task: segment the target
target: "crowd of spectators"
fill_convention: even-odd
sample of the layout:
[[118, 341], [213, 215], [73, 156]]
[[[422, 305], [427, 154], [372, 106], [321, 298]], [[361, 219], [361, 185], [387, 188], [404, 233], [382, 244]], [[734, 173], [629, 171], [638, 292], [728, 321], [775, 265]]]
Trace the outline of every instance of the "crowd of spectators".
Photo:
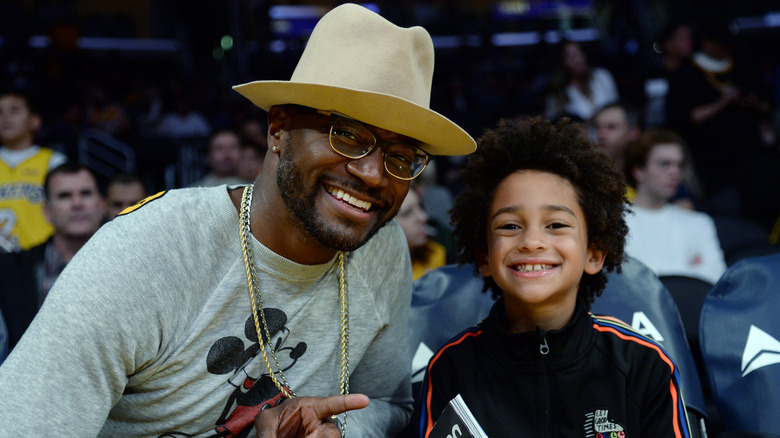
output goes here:
[[[582, 41], [544, 39], [532, 45], [494, 45], [487, 36], [478, 44], [468, 43], [437, 49], [432, 105], [475, 137], [502, 118], [522, 118], [540, 114], [552, 119], [567, 116], [586, 123], [596, 141], [598, 126], [593, 116], [605, 105], [619, 101], [638, 109], [641, 126], [669, 128], [684, 136], [692, 152], [692, 168], [705, 185], [695, 206], [716, 215], [746, 216], [770, 232], [780, 213], [780, 183], [770, 170], [779, 162], [776, 135], [780, 119], [774, 105], [780, 90], [780, 62], [772, 43], [779, 37], [771, 30], [735, 33], [735, 24], [702, 15], [687, 3], [663, 9], [658, 23], [651, 27], [624, 8], [596, 2], [589, 24], [602, 34]], [[290, 43], [284, 51], [271, 50], [268, 44], [258, 44], [243, 52], [227, 53], [220, 60], [201, 52], [197, 40], [182, 38], [180, 51], [139, 53], [77, 49], [59, 22], [49, 18], [51, 44], [44, 48], [23, 47], [24, 33], [9, 31], [0, 50], [0, 77], [5, 87], [24, 89], [35, 101], [43, 120], [37, 142], [78, 160], [79, 139], [91, 128], [107, 133], [134, 150], [135, 170], [151, 192], [193, 185], [207, 173], [208, 137], [217, 131], [230, 130], [241, 133], [242, 143], [264, 152], [264, 114], [230, 89], [231, 85], [256, 79], [287, 79], [302, 48]], [[399, 22], [421, 20], [433, 33], [458, 31], [436, 19], [435, 3], [429, 9], [402, 5], [378, 5]], [[456, 195], [462, 188], [457, 159], [439, 159], [434, 180]], [[462, 28], [460, 32], [484, 32], [485, 24]], [[25, 17], [21, 23], [43, 23], [45, 18]], [[633, 34], [628, 30], [631, 20], [640, 20]], [[261, 32], [253, 37], [269, 37]]]
[[[593, 116], [603, 107], [617, 101], [637, 109], [640, 127], [665, 127], [682, 134], [691, 149], [693, 173], [703, 184], [694, 206], [715, 215], [745, 216], [770, 232], [780, 213], [780, 180], [771, 171], [780, 161], [776, 136], [780, 122], [775, 103], [780, 92], [780, 62], [775, 54], [778, 35], [772, 28], [740, 32], [734, 21], [703, 15], [688, 3], [640, 11], [608, 2], [593, 2], [595, 14], [584, 22], [601, 33], [578, 41], [545, 39], [526, 45], [495, 45], [486, 33], [477, 45], [464, 38], [461, 45], [438, 47], [432, 105], [475, 137], [502, 118], [524, 118], [539, 114], [551, 119], [570, 117], [583, 122], [597, 141], [599, 125]], [[257, 31], [249, 35], [261, 41], [243, 52], [225, 53], [220, 59], [204, 52], [195, 36], [181, 37], [179, 51], [134, 53], [114, 50], [88, 50], [76, 48], [73, 37], [87, 30], [70, 27], [71, 33], [62, 30], [62, 23], [48, 17], [51, 44], [43, 48], [25, 47], [24, 40], [32, 31], [9, 30], [0, 47], [0, 77], [5, 87], [23, 89], [35, 100], [43, 121], [37, 142], [78, 160], [80, 138], [90, 129], [99, 130], [130, 146], [137, 158], [135, 170], [151, 192], [193, 185], [208, 172], [208, 137], [224, 129], [240, 133], [248, 154], [264, 150], [264, 114], [230, 89], [231, 85], [256, 79], [287, 79], [303, 45], [288, 44], [285, 50], [271, 50], [269, 34]], [[404, 4], [392, 5], [378, 4], [381, 10], [401, 24], [424, 24], [433, 34], [459, 32], [437, 16], [435, 2], [426, 8]], [[462, 188], [458, 159], [439, 159], [434, 180], [455, 196]], [[490, 17], [474, 17], [481, 24], [459, 29], [464, 34], [485, 32]], [[637, 15], [639, 11], [662, 19], [652, 25]], [[26, 16], [19, 23], [37, 23], [39, 31], [45, 19]], [[547, 24], [514, 23], [518, 29], [551, 26]], [[734, 12], [756, 13], [760, 6], [749, 8]], [[505, 22], [496, 30], [511, 30]], [[23, 7], [7, 11], [21, 13]]]

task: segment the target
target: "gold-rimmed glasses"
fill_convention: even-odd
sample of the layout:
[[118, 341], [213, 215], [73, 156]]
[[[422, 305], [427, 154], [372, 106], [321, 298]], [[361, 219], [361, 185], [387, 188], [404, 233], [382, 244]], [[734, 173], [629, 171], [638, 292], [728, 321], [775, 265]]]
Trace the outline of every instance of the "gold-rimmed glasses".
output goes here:
[[366, 156], [379, 144], [382, 150], [384, 166], [387, 172], [394, 177], [403, 180], [411, 180], [419, 176], [430, 161], [430, 155], [423, 150], [413, 145], [397, 142], [388, 141], [380, 138], [374, 132], [361, 122], [329, 111], [317, 110], [317, 113], [331, 117], [331, 126], [329, 132], [329, 142], [332, 149], [337, 153], [347, 158], [358, 159]]

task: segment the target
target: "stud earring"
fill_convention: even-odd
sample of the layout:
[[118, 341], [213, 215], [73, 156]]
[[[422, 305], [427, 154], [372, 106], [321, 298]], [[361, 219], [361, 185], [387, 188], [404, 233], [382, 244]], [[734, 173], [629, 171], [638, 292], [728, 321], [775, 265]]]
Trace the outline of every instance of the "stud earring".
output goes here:
[[277, 152], [278, 148], [278, 146], [274, 145], [272, 148], [273, 153], [274, 152]]

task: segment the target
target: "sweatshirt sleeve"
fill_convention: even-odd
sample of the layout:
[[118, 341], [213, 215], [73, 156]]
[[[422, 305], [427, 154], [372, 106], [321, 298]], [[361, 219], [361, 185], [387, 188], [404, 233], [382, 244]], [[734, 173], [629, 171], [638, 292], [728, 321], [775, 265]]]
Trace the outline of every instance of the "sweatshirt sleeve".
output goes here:
[[[209, 242], [205, 237], [192, 239], [189, 235], [204, 236], [200, 229], [194, 230], [188, 225], [193, 221], [186, 207], [192, 195], [170, 194], [164, 202], [153, 201], [129, 215], [119, 217], [104, 225], [73, 258], [58, 279], [29, 327], [0, 369], [0, 437], [11, 431], [24, 436], [95, 436], [100, 434], [112, 409], [124, 394], [131, 380], [170, 357], [187, 334], [186, 328], [199, 313], [201, 299], [199, 291], [205, 277], [218, 270], [215, 266], [224, 258], [200, 256], [214, 253], [211, 241], [225, 246], [228, 239], [217, 233]], [[204, 225], [216, 223], [210, 215], [217, 214], [206, 208], [209, 198], [199, 197], [199, 219]], [[232, 208], [232, 204], [225, 202], [226, 208]]]
[[102, 229], [73, 259], [55, 284], [37, 315], [0, 370], [0, 393], [6, 395], [0, 399], [0, 424], [28, 436], [45, 436], [55, 431], [60, 436], [96, 436], [102, 428], [110, 410], [122, 394], [129, 376], [156, 354], [162, 341], [156, 314], [143, 311], [145, 305], [138, 297], [133, 255], [118, 256], [110, 242], [112, 233]]

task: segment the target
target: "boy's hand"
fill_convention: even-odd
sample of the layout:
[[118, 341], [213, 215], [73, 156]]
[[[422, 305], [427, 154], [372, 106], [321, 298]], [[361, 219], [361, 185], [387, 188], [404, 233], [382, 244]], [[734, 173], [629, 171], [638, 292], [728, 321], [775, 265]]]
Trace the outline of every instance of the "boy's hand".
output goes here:
[[362, 394], [349, 394], [329, 397], [298, 397], [284, 401], [276, 407], [267, 409], [260, 412], [255, 419], [255, 426], [258, 438], [341, 438], [341, 432], [338, 426], [330, 417], [350, 410], [361, 409], [369, 405], [369, 398]]

